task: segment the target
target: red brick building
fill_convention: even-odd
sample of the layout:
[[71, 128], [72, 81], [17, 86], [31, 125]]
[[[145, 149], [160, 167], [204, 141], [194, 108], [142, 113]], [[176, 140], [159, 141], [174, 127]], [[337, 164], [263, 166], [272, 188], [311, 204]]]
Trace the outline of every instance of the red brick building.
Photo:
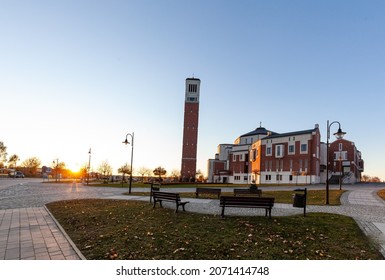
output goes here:
[[182, 153], [181, 172], [181, 176], [183, 181], [191, 181], [195, 180], [196, 171], [197, 151], [198, 130], [199, 110], [200, 79], [192, 78], [187, 78], [185, 84], [185, 97], [184, 116], [183, 139]]
[[250, 160], [251, 164], [250, 172], [252, 175], [251, 180], [258, 184], [267, 184], [272, 183], [277, 184], [281, 183], [290, 184], [299, 184], [320, 183], [320, 134], [318, 125], [313, 129], [270, 135], [254, 143], [251, 148], [251, 156]]
[[[326, 182], [326, 145], [322, 141], [318, 124], [312, 129], [283, 133], [276, 133], [260, 127], [237, 138], [233, 144], [220, 144], [215, 159], [208, 159], [208, 182], [243, 184], [314, 184]], [[329, 154], [329, 177], [341, 177], [344, 183], [352, 183], [359, 182], [363, 171], [364, 163], [361, 157], [361, 152], [357, 150], [353, 142], [343, 139], [330, 143]], [[329, 183], [337, 183], [331, 179]]]
[[356, 148], [355, 143], [344, 139], [339, 139], [330, 144], [329, 151], [329, 170], [331, 173], [331, 180], [333, 181], [337, 180], [341, 176], [344, 183], [353, 183], [361, 181], [361, 174], [364, 170], [364, 162], [362, 158], [361, 152]]

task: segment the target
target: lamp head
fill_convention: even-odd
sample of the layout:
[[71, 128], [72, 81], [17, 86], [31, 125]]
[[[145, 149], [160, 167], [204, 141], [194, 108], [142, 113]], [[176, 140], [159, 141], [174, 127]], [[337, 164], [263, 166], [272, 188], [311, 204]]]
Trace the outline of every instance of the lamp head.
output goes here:
[[125, 144], [125, 145], [130, 144], [130, 141], [129, 143], [126, 137], [125, 141], [121, 142]]
[[334, 134], [337, 139], [342, 139], [346, 133], [347, 132], [343, 132], [340, 127], [336, 133], [334, 133]]

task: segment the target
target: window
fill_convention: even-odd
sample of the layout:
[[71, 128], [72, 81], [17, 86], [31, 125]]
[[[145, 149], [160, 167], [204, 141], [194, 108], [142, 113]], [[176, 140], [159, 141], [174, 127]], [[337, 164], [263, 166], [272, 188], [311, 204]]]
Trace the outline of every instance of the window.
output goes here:
[[293, 144], [289, 144], [288, 149], [288, 154], [295, 154], [295, 145]]
[[301, 153], [307, 153], [308, 149], [308, 145], [306, 144], [301, 144]]
[[272, 147], [266, 147], [266, 156], [271, 156], [272, 154]]
[[284, 145], [276, 145], [275, 153], [275, 157], [280, 158], [284, 156]]
[[266, 181], [270, 181], [271, 179], [271, 175], [266, 175], [265, 177]]
[[282, 175], [278, 174], [276, 176], [276, 181], [282, 181]]
[[189, 86], [188, 91], [191, 92], [197, 92], [197, 84], [189, 84]]
[[242, 154], [240, 155], [239, 156], [239, 161], [243, 161], [243, 154]]
[[252, 152], [252, 159], [254, 162], [257, 158], [258, 154], [258, 150], [257, 149], [253, 149]]
[[233, 162], [237, 161], [236, 160], [236, 156], [237, 155], [233, 154]]
[[349, 159], [347, 157], [347, 152], [345, 151], [341, 151], [339, 152], [335, 152], [334, 155], [334, 160], [338, 161], [339, 160], [345, 160]]

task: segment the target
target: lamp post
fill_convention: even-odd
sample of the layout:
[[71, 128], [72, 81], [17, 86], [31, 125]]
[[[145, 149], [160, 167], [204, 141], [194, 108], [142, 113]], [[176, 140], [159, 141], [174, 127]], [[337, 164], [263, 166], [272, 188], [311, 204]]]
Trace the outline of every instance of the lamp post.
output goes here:
[[329, 147], [330, 131], [330, 127], [335, 123], [339, 124], [339, 128], [337, 132], [332, 135], [335, 135], [337, 139], [342, 139], [343, 137], [346, 133], [341, 130], [341, 126], [339, 122], [338, 121], [334, 121], [329, 124], [329, 119], [327, 122], [327, 135], [326, 154], [326, 196], [326, 200], [325, 204], [328, 205], [329, 205]]
[[87, 170], [88, 168], [87, 179], [87, 185], [89, 185], [90, 170], [91, 156], [91, 149], [90, 147], [88, 154], [89, 152], [89, 159], [88, 166]]
[[[131, 161], [130, 174], [129, 190], [129, 194], [131, 194], [132, 180], [133, 161], [134, 142], [134, 131], [132, 134], [127, 132], [125, 141], [121, 142], [125, 144], [125, 145], [130, 144], [131, 144]], [[127, 137], [130, 136], [131, 138], [131, 143], [130, 142], [129, 143]]]
[[58, 182], [58, 161], [59, 159], [58, 158], [54, 160], [53, 163], [54, 164], [55, 164], [55, 160], [56, 160], [55, 175], [56, 178], [55, 179], [56, 182]]

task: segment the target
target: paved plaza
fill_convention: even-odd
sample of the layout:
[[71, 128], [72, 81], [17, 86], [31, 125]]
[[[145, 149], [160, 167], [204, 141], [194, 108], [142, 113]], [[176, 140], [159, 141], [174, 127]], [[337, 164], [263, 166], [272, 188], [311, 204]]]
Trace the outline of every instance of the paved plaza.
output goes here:
[[[138, 197], [121, 195], [128, 190], [119, 188], [88, 187], [78, 183], [60, 184], [42, 183], [40, 179], [0, 179], [0, 260], [29, 260], [33, 259], [44, 260], [71, 260], [84, 259], [84, 257], [45, 207], [46, 203], [60, 200], [90, 198], [104, 198], [149, 201], [148, 197]], [[307, 212], [316, 212], [335, 213], [349, 216], [354, 218], [365, 234], [377, 243], [381, 252], [385, 257], [385, 202], [378, 197], [376, 193], [385, 186], [380, 184], [358, 184], [350, 186], [343, 186], [346, 191], [341, 199], [342, 206], [307, 206]], [[186, 210], [190, 212], [213, 214], [220, 214], [219, 200], [201, 199], [187, 199], [191, 202], [186, 206]], [[275, 203], [271, 216], [295, 215], [303, 213], [303, 209], [291, 207], [292, 205]], [[227, 209], [226, 215], [264, 215], [264, 211], [260, 209]], [[172, 191], [180, 192], [187, 191], [195, 191], [190, 189], [173, 189]], [[282, 190], [287, 189], [292, 191], [295, 187], [278, 187]], [[322, 186], [308, 186], [308, 189], [324, 188]]]

